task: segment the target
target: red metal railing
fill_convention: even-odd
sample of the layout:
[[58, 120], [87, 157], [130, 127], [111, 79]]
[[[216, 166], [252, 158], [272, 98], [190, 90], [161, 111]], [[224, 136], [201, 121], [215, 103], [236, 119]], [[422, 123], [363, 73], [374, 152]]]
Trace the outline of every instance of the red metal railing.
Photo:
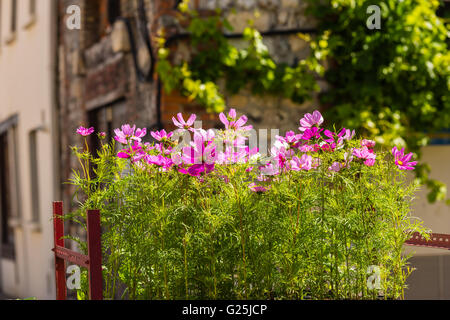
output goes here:
[[57, 300], [66, 300], [67, 296], [66, 277], [66, 261], [88, 269], [89, 283], [89, 298], [92, 300], [103, 300], [103, 286], [102, 269], [101, 246], [100, 212], [97, 210], [87, 210], [87, 226], [88, 256], [84, 255], [65, 248], [64, 239], [63, 202], [53, 202], [54, 233], [54, 247], [52, 250], [55, 254], [55, 265], [56, 297]]
[[450, 235], [448, 234], [441, 234], [435, 233], [430, 235], [430, 240], [428, 241], [423, 238], [419, 233], [414, 233], [411, 239], [406, 242], [406, 245], [415, 246], [420, 246], [434, 248], [450, 250]]

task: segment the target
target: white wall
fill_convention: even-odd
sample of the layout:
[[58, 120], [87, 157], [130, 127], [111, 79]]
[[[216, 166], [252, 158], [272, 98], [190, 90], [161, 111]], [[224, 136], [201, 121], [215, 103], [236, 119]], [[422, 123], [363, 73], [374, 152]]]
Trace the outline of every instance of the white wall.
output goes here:
[[[54, 60], [53, 43], [56, 33], [52, 11], [57, 2], [52, 0], [36, 0], [37, 9], [34, 24], [29, 12], [29, 0], [17, 0], [18, 10], [17, 31], [13, 40], [7, 43], [12, 38], [9, 30], [11, 11], [11, 0], [1, 0], [0, 55], [0, 122], [15, 114], [19, 116], [17, 131], [17, 165], [19, 169], [19, 195], [21, 220], [15, 230], [16, 258], [15, 266], [11, 261], [1, 260], [2, 288], [5, 294], [18, 297], [36, 297], [42, 299], [54, 299], [53, 261], [51, 253], [53, 238], [51, 217], [52, 203], [55, 198], [53, 149], [52, 134], [52, 117], [54, 81]], [[40, 226], [30, 224], [32, 217], [30, 177], [29, 132], [42, 125], [46, 127], [46, 131], [39, 131], [37, 135], [38, 147], [38, 176], [39, 182]]]
[[[436, 249], [420, 247], [412, 247], [406, 246], [405, 252], [415, 254], [411, 261], [411, 266], [417, 269], [413, 273], [408, 280], [410, 289], [405, 292], [408, 299], [450, 299], [450, 250]], [[425, 227], [431, 229], [433, 233], [439, 233], [450, 234], [450, 207], [441, 202], [433, 204], [429, 204], [426, 197], [428, 192], [425, 186], [416, 195], [413, 208], [413, 215], [422, 219]], [[450, 146], [446, 145], [432, 145], [424, 148], [422, 161], [430, 164], [432, 171], [429, 177], [437, 179], [447, 184], [450, 191]]]
[[[439, 233], [450, 234], [450, 206], [447, 206], [443, 201], [432, 204], [428, 203], [427, 198], [428, 191], [426, 187], [422, 187], [416, 194], [416, 198], [413, 207], [413, 215], [421, 218], [424, 222], [424, 226], [432, 230], [433, 233]], [[434, 145], [423, 148], [423, 162], [428, 163], [431, 167], [430, 177], [446, 183], [450, 191], [450, 146], [446, 145]], [[415, 250], [417, 255], [435, 255], [450, 254], [450, 251], [424, 248], [416, 248]]]

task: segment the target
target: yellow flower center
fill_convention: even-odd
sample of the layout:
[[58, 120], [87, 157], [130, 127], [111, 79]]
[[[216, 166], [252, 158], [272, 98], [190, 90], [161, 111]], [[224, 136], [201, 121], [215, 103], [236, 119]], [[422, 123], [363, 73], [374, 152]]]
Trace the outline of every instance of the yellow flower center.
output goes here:
[[402, 161], [398, 161], [399, 166], [400, 165], [403, 165], [403, 162]]

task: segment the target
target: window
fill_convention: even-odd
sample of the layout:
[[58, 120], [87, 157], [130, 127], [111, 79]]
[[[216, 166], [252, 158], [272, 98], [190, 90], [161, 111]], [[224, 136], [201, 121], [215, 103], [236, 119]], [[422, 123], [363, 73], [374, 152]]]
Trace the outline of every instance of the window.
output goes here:
[[2, 46], [2, 14], [3, 12], [2, 3], [3, 5], [2, 0], [0, 0], [0, 50]]
[[108, 0], [108, 13], [107, 11], [108, 17], [108, 21], [110, 25], [113, 25], [117, 18], [121, 16], [121, 9], [120, 0]]
[[37, 150], [39, 150], [38, 145], [38, 141], [37, 137], [38, 135], [39, 129], [31, 131], [29, 135], [30, 161], [31, 194], [32, 206], [32, 223], [39, 225], [40, 216], [39, 207], [40, 209], [39, 196], [39, 187], [38, 182], [39, 184], [38, 167], [39, 166], [38, 159], [38, 154]]
[[98, 10], [99, 10], [100, 20], [99, 31], [101, 36], [105, 35], [112, 26], [116, 20], [121, 14], [120, 0], [100, 0]]
[[32, 16], [36, 14], [36, 0], [29, 0], [29, 14]]
[[17, 219], [18, 212], [17, 189], [17, 175], [15, 163], [16, 154], [15, 153], [15, 128], [17, 120], [17, 117], [13, 117], [0, 124], [0, 145], [2, 149], [0, 153], [0, 225], [1, 257], [8, 259], [15, 259], [15, 247], [13, 221]]
[[[98, 132], [106, 132], [106, 141], [110, 141], [113, 137], [115, 128], [119, 128], [123, 124], [122, 121], [127, 118], [126, 100], [121, 99], [117, 101], [107, 105], [96, 108], [88, 112], [89, 127], [95, 127]], [[97, 150], [100, 146], [99, 141], [96, 135], [91, 135], [92, 139], [89, 146], [91, 150]]]
[[17, 28], [17, 0], [11, 0], [11, 13], [10, 28], [11, 34], [14, 34], [16, 32]]
[[35, 23], [36, 19], [36, 0], [28, 0], [28, 7], [27, 18], [24, 28], [28, 28], [32, 26]]
[[111, 30], [111, 27], [117, 18], [121, 13], [121, 0], [91, 0], [86, 2], [85, 11], [84, 9], [85, 14], [84, 25], [83, 29], [86, 33], [85, 48], [89, 47], [96, 43]]
[[17, 0], [9, 0], [9, 3], [10, 7], [5, 7], [3, 11], [8, 12], [7, 8], [8, 9], [9, 9], [10, 16], [8, 21], [5, 21], [6, 27], [7, 30], [4, 31], [8, 32], [5, 39], [5, 43], [7, 44], [11, 44], [16, 39], [17, 23]]

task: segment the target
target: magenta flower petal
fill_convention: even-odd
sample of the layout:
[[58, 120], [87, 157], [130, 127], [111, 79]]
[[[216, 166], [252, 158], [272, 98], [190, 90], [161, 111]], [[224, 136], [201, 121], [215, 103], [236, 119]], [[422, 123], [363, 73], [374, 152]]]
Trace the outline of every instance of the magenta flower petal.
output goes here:
[[267, 192], [270, 188], [271, 187], [266, 187], [268, 188], [261, 186], [259, 186], [254, 183], [253, 183], [249, 185], [250, 190], [256, 193], [263, 193]]
[[306, 129], [311, 128], [314, 126], [320, 126], [324, 121], [323, 117], [319, 111], [314, 111], [313, 114], [306, 114], [303, 119], [300, 120], [300, 126], [302, 126], [298, 129], [301, 131], [305, 131]]
[[242, 116], [239, 120], [236, 121], [235, 126], [236, 128], [240, 128], [241, 127], [247, 123], [248, 119], [246, 116]]
[[172, 120], [175, 126], [179, 128], [182, 128], [183, 126], [182, 124], [175, 119], [175, 117], [172, 117]]
[[93, 127], [89, 128], [90, 129], [85, 128], [82, 126], [81, 126], [77, 129], [77, 133], [85, 137], [90, 136], [95, 131]]
[[120, 158], [125, 159], [131, 158], [130, 157], [130, 155], [125, 151], [127, 150], [123, 150], [119, 152], [117, 156]]
[[225, 114], [224, 113], [220, 113], [219, 118], [222, 123], [226, 126], [227, 129], [229, 125], [229, 122]]
[[196, 119], [196, 115], [194, 114], [192, 114], [188, 120], [189, 121], [185, 121], [181, 112], [177, 114], [177, 118], [176, 120], [173, 116], [172, 119], [172, 120], [175, 126], [183, 130], [190, 130]]
[[192, 166], [187, 170], [189, 174], [189, 175], [194, 176], [200, 176], [204, 171], [205, 173], [205, 166], [201, 164], [196, 164]]
[[407, 155], [404, 154], [404, 147], [400, 152], [397, 147], [395, 147], [391, 150], [395, 160], [395, 164], [397, 165], [400, 170], [414, 170], [418, 162], [417, 161], [411, 162], [410, 161], [414, 153], [410, 153]]
[[188, 120], [187, 123], [188, 126], [192, 126], [194, 123], [197, 117], [195, 114], [192, 114]]

